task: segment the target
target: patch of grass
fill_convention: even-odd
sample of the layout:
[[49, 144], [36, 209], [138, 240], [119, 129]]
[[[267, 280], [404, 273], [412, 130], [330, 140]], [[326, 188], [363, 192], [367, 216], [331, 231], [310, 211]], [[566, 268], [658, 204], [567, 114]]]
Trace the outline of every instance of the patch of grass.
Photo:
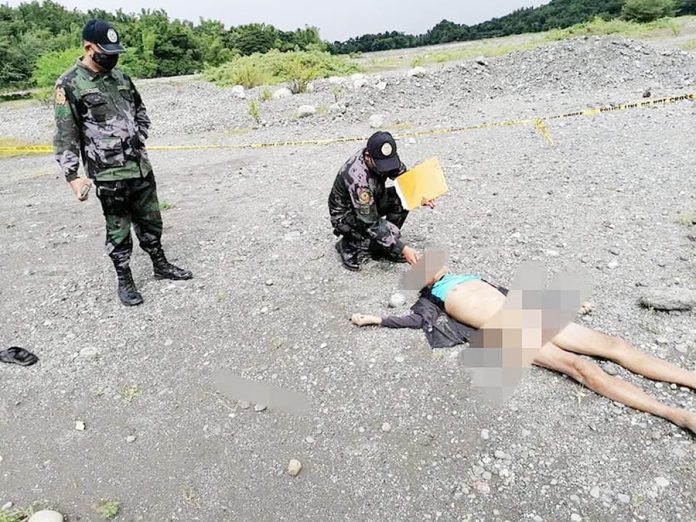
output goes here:
[[404, 122], [396, 124], [395, 124], [385, 127], [385, 130], [392, 131], [390, 132], [395, 132], [407, 130], [411, 130], [415, 128], [414, 124], [410, 122]]
[[256, 100], [252, 100], [249, 105], [249, 113], [256, 123], [259, 124], [261, 123], [261, 118], [260, 113], [259, 106]]
[[244, 128], [239, 128], [229, 129], [223, 132], [227, 135], [234, 136], [239, 136], [247, 134], [253, 131], [254, 130], [248, 127], [242, 127]]
[[335, 56], [326, 52], [312, 51], [300, 51], [283, 53], [274, 50], [264, 54], [254, 54], [249, 56], [237, 57], [230, 62], [217, 67], [207, 69], [204, 73], [205, 79], [221, 87], [240, 84], [250, 88], [266, 84], [276, 84], [289, 82], [298, 89], [306, 88], [307, 84], [312, 80], [332, 76], [343, 76], [360, 71], [360, 66], [343, 56]]
[[680, 213], [676, 220], [676, 223], [683, 226], [691, 226], [696, 224], [696, 211], [692, 212], [684, 212]]
[[160, 210], [169, 210], [175, 208], [175, 204], [167, 201], [161, 201], [160, 200], [159, 205]]
[[334, 98], [334, 99], [337, 104], [340, 98], [345, 92], [345, 90], [343, 86], [339, 85], [336, 84], [331, 87], [331, 93]]
[[679, 36], [683, 22], [684, 21], [673, 18], [665, 18], [647, 23], [640, 23], [627, 21], [619, 19], [607, 20], [598, 17], [589, 22], [575, 25], [565, 29], [558, 29], [550, 31], [544, 35], [547, 41], [553, 41], [560, 40], [582, 36], [595, 35], [609, 35], [616, 34], [629, 37], [638, 38], [644, 38], [654, 36], [658, 36], [666, 32], [674, 36]]
[[520, 44], [494, 44], [489, 40], [482, 40], [483, 44], [473, 45], [447, 51], [428, 52], [420, 54], [408, 61], [407, 56], [397, 57], [391, 56], [383, 58], [376, 58], [371, 60], [367, 67], [370, 72], [375, 72], [392, 69], [404, 68], [417, 62], [420, 66], [472, 59], [480, 56], [490, 58], [509, 54], [513, 52], [533, 49], [547, 43], [541, 38], [537, 38], [528, 42]]
[[266, 88], [265, 87], [261, 93], [260, 98], [261, 102], [267, 102], [273, 99], [273, 95], [270, 89]]
[[21, 510], [7, 511], [0, 509], [0, 522], [27, 522], [33, 513], [33, 510], [29, 509]]
[[696, 51], [696, 39], [692, 39], [694, 40], [690, 40], [685, 43], [680, 45], [680, 48], [685, 51]]
[[102, 500], [96, 504], [95, 508], [101, 518], [105, 520], [110, 520], [114, 518], [119, 514], [121, 506], [119, 502], [107, 500]]
[[125, 388], [121, 391], [121, 395], [128, 404], [132, 403], [136, 399], [142, 395], [142, 391], [137, 385], [133, 385]]

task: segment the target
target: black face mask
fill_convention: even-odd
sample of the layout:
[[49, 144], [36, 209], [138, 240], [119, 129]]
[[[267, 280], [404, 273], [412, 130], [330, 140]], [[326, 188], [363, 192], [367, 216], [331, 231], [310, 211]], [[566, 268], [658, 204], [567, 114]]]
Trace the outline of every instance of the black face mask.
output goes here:
[[92, 60], [98, 65], [106, 71], [110, 71], [115, 68], [118, 62], [119, 58], [119, 54], [110, 54], [95, 52], [92, 56]]

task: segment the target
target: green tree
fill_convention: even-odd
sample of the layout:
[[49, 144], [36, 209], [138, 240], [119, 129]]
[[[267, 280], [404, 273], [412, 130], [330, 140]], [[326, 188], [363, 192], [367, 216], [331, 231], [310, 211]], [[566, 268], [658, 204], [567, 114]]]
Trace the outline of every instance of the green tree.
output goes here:
[[623, 17], [627, 20], [641, 22], [641, 23], [653, 21], [665, 17], [674, 16], [676, 9], [675, 0], [626, 0], [623, 6], [622, 13]]

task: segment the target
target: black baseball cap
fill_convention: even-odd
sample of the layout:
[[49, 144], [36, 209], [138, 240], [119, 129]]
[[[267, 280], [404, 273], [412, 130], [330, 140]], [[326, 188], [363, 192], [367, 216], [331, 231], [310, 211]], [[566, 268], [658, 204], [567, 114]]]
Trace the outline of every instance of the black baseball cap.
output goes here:
[[380, 173], [385, 173], [397, 170], [401, 167], [401, 161], [397, 153], [397, 145], [392, 135], [388, 132], [377, 132], [370, 137], [367, 144], [367, 150], [374, 161], [377, 169]]
[[105, 54], [118, 54], [126, 52], [125, 48], [120, 43], [120, 38], [118, 33], [114, 26], [103, 20], [98, 20], [94, 19], [87, 22], [83, 29], [82, 34], [83, 40], [96, 44]]

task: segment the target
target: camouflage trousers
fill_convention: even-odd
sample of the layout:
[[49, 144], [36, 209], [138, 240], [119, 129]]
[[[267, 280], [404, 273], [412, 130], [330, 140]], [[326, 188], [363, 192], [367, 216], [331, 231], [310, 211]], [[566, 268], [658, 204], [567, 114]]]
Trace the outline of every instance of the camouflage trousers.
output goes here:
[[97, 182], [97, 195], [101, 203], [106, 223], [106, 251], [116, 267], [125, 269], [129, 266], [133, 245], [131, 234], [131, 226], [133, 227], [142, 249], [152, 257], [161, 251], [161, 239], [163, 226], [156, 189], [155, 174], [151, 173], [145, 178], [139, 178], [116, 181]]

